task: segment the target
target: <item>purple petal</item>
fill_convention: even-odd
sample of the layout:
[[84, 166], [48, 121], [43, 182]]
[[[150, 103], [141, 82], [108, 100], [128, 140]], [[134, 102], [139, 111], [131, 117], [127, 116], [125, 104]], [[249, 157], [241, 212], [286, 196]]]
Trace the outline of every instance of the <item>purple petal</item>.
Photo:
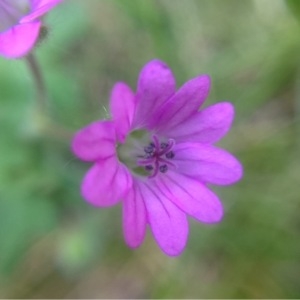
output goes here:
[[111, 99], [110, 104], [110, 109], [115, 124], [117, 136], [119, 141], [124, 142], [127, 135], [129, 131], [131, 126], [135, 108], [135, 96], [130, 88], [126, 84], [122, 83], [117, 83], [114, 87], [112, 91]]
[[143, 241], [146, 231], [146, 226], [147, 222], [145, 206], [144, 201], [141, 194], [140, 189], [137, 183], [133, 182], [133, 186], [124, 199], [123, 204], [123, 227], [124, 235], [126, 242], [130, 247], [135, 248], [139, 246]]
[[234, 116], [234, 108], [232, 104], [227, 102], [223, 102], [208, 107], [202, 111], [197, 113], [189, 119], [184, 122], [173, 127], [165, 130], [168, 137], [173, 138], [178, 142], [187, 142], [214, 143], [220, 140], [229, 130], [231, 126]]
[[211, 223], [218, 222], [222, 219], [223, 213], [223, 207], [217, 196], [208, 189], [207, 189], [205, 185], [198, 181], [181, 174], [169, 170], [164, 176], [160, 176], [156, 181], [157, 186], [163, 194], [181, 209], [198, 220], [205, 223]]
[[27, 15], [20, 20], [20, 23], [26, 23], [31, 22], [39, 18], [55, 7], [57, 5], [63, 1], [64, 0], [31, 0], [31, 13]]
[[241, 179], [243, 172], [241, 165], [237, 159], [226, 151], [207, 144], [191, 143], [183, 143], [175, 145], [174, 150], [175, 156], [173, 160], [177, 167], [176, 171], [194, 178], [205, 183], [211, 183], [221, 185], [226, 185], [231, 184]]
[[149, 127], [149, 124], [154, 122], [152, 121], [156, 119], [156, 110], [165, 102], [175, 93], [175, 79], [171, 71], [167, 65], [163, 62], [158, 60], [153, 60], [146, 64], [142, 70], [139, 77], [136, 97], [137, 101], [137, 108], [133, 124], [133, 126], [138, 128], [143, 127]]
[[32, 10], [35, 10], [45, 6], [49, 6], [53, 7], [63, 1], [64, 0], [29, 0], [29, 1], [31, 4]]
[[165, 103], [158, 113], [156, 121], [155, 128], [159, 133], [163, 133], [168, 131], [172, 128], [186, 121], [193, 115], [197, 112], [199, 108], [208, 96], [210, 87], [210, 79], [208, 75], [202, 75], [190, 80], [181, 87], [176, 94]]
[[116, 157], [112, 157], [105, 160], [96, 163], [87, 173], [83, 180], [81, 188], [82, 195], [87, 201], [93, 205], [105, 207], [106, 206], [110, 206], [115, 204], [125, 197], [132, 185], [132, 177], [127, 168], [118, 161]]
[[24, 56], [28, 54], [34, 46], [39, 35], [41, 23], [37, 21], [37, 22], [28, 23], [28, 24], [17, 25], [8, 30], [4, 32], [0, 33], [0, 55], [1, 55], [7, 58], [19, 58]]
[[177, 207], [153, 184], [151, 182], [147, 183], [140, 183], [141, 193], [145, 203], [149, 222], [154, 236], [161, 249], [168, 255], [173, 256], [179, 255], [185, 247], [188, 235], [188, 225], [185, 213]]
[[109, 121], [99, 121], [91, 124], [77, 132], [74, 137], [72, 143], [72, 149], [75, 155], [81, 159], [85, 161], [93, 161], [107, 158], [116, 155], [116, 143], [115, 130], [113, 122]]

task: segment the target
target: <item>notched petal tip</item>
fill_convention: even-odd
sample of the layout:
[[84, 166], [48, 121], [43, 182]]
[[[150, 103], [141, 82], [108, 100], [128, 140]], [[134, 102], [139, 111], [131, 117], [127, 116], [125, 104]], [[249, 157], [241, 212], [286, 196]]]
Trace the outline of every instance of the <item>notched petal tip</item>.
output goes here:
[[209, 95], [210, 87], [210, 76], [206, 75], [200, 75], [187, 81], [180, 89], [161, 106], [158, 112], [158, 117], [156, 118], [156, 122], [153, 127], [162, 134], [166, 135], [175, 128], [180, 126], [184, 123], [191, 119], [198, 111], [201, 106], [205, 101]]
[[17, 25], [8, 30], [4, 32], [0, 33], [0, 55], [1, 55], [8, 59], [12, 59], [21, 58], [27, 55], [34, 47], [38, 39], [41, 26], [41, 22], [37, 21], [31, 23], [25, 24]]
[[[184, 244], [186, 245], [179, 247], [181, 248], [175, 247], [166, 247], [160, 246], [161, 250], [168, 256], [172, 257], [176, 257], [182, 254], [187, 245], [188, 244]], [[187, 243], [189, 241], [185, 242]]]
[[132, 185], [132, 177], [127, 168], [118, 161], [116, 157], [113, 157], [108, 159], [98, 162], [87, 172], [82, 182], [81, 189], [81, 193], [84, 199], [88, 202], [94, 206], [102, 207], [106, 207], [114, 205], [124, 198], [130, 189]]
[[133, 92], [130, 87], [126, 84], [122, 82], [117, 82], [114, 86], [111, 93], [110, 102], [110, 111], [112, 115], [113, 120], [115, 124], [117, 139], [122, 143], [124, 143], [127, 135], [130, 130], [135, 110], [136, 101], [135, 100], [135, 96]]
[[174, 137], [177, 142], [194, 142], [207, 143], [212, 144], [217, 142], [229, 131], [233, 121], [235, 112], [234, 111], [234, 106], [229, 102], [221, 102], [216, 104], [209, 106], [193, 115], [190, 119], [188, 119], [184, 122], [176, 125], [168, 131], [169, 136]]
[[206, 87], [208, 91], [209, 89], [210, 91], [211, 85], [211, 79], [210, 75], [206, 74], [201, 74], [196, 77], [197, 79], [198, 77], [199, 83], [201, 83], [201, 86]]
[[142, 69], [141, 73], [146, 70], [148, 71], [150, 70], [155, 71], [161, 69], [165, 69], [170, 70], [169, 66], [163, 61], [159, 59], [154, 59], [146, 63]]
[[229, 184], [233, 184], [239, 181], [243, 178], [244, 170], [243, 166], [239, 160], [234, 157], [233, 157], [235, 160], [235, 165], [233, 170], [234, 172], [234, 176]]
[[157, 59], [154, 59], [149, 62], [144, 66], [140, 72], [138, 80], [138, 85], [137, 90], [141, 92], [147, 92], [147, 89], [152, 88], [158, 83], [167, 84], [170, 82], [172, 86], [174, 83], [174, 78], [171, 70], [168, 65], [164, 62]]
[[[205, 74], [202, 74], [187, 82], [193, 82], [195, 86], [195, 90], [199, 89], [202, 91], [197, 95], [199, 98], [199, 106], [201, 106], [204, 102], [208, 96], [211, 88], [211, 79], [209, 75]], [[193, 86], [191, 83], [191, 88], [192, 90]]]
[[141, 186], [141, 193], [144, 200], [147, 212], [147, 217], [153, 234], [156, 241], [165, 254], [172, 256], [177, 256], [183, 251], [186, 245], [188, 236], [188, 224], [186, 214], [169, 200], [162, 192], [154, 179], [153, 181]]
[[[198, 103], [199, 107], [204, 103], [209, 95], [211, 87], [211, 79], [209, 75], [205, 74], [202, 74], [187, 82], [188, 84], [190, 81], [190, 89], [193, 90], [193, 83], [195, 86], [194, 88], [196, 93], [195, 94], [197, 98], [198, 96]], [[197, 89], [201, 91], [199, 91], [197, 93]]]
[[203, 223], [210, 224], [218, 223], [222, 221], [224, 216], [224, 210], [223, 206], [221, 202], [220, 202], [213, 208], [212, 208], [208, 215], [202, 221]]
[[151, 129], [157, 120], [157, 110], [175, 93], [175, 89], [176, 85], [175, 79], [171, 70], [166, 63], [156, 59], [147, 63], [142, 69], [139, 75], [137, 87], [136, 99], [137, 103], [137, 107], [133, 123], [133, 126], [137, 128], [145, 128]]
[[175, 149], [176, 155], [174, 162], [177, 166], [177, 171], [180, 173], [196, 179], [202, 182], [220, 185], [229, 185], [238, 181], [242, 175], [242, 165], [232, 154], [224, 150], [211, 145], [198, 143], [181, 143], [176, 145]]
[[227, 101], [223, 101], [215, 104], [211, 106], [207, 107], [207, 109], [211, 108], [214, 109], [215, 119], [219, 120], [220, 122], [221, 120], [224, 125], [222, 126], [226, 126], [229, 129], [233, 121], [235, 113], [235, 109], [233, 104], [232, 103]]
[[184, 212], [201, 222], [206, 223], [213, 223], [221, 221], [223, 214], [223, 206], [218, 197], [205, 186], [202, 182], [187, 176], [175, 172], [169, 171], [165, 177], [161, 176], [160, 179], [157, 183], [162, 193], [179, 208]]
[[147, 219], [145, 205], [139, 189], [138, 184], [134, 181], [131, 189], [128, 193], [124, 198], [123, 205], [123, 232], [125, 240], [127, 245], [132, 248], [136, 248], [140, 246], [144, 239], [146, 233], [146, 229]]
[[116, 137], [115, 136], [115, 131], [113, 122], [109, 121], [99, 121], [91, 124], [83, 128], [76, 133], [73, 139], [71, 144], [71, 148], [74, 154], [81, 159], [85, 161], [95, 161], [99, 159], [103, 159], [115, 155], [116, 151], [115, 144]]

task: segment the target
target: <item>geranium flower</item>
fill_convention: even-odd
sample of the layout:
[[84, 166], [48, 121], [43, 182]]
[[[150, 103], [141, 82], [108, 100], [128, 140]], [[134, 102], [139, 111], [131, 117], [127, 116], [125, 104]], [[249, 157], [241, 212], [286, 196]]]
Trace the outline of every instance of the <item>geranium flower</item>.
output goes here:
[[81, 190], [83, 197], [91, 204], [102, 207], [110, 206], [122, 201], [123, 207], [123, 225], [125, 240], [130, 247], [138, 247], [143, 241], [147, 225], [149, 225], [158, 244], [165, 253], [172, 256], [180, 254], [186, 245], [188, 234], [187, 214], [204, 223], [219, 222], [223, 215], [223, 207], [217, 196], [207, 188], [207, 184], [227, 185], [238, 181], [242, 175], [242, 166], [231, 154], [214, 146], [229, 130], [234, 116], [233, 106], [227, 102], [218, 103], [202, 110], [198, 110], [208, 96], [210, 85], [209, 75], [202, 75], [188, 81], [176, 92], [174, 78], [171, 71], [165, 63], [155, 60], [146, 64], [139, 76], [136, 94], [124, 83], [117, 83], [113, 89], [110, 102], [111, 120], [97, 121], [80, 130], [75, 136], [72, 145], [73, 151], [81, 160], [95, 162], [83, 180]]
[[7, 58], [18, 58], [27, 55], [35, 45], [39, 37], [42, 26], [41, 17], [63, 0], [0, 0], [0, 55], [1, 55]]

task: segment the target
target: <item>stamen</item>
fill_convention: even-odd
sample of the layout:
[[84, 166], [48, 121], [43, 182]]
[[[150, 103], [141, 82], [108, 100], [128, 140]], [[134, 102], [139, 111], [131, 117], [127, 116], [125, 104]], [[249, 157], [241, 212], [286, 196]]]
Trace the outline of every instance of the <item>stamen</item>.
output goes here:
[[173, 151], [169, 151], [171, 152], [168, 152], [165, 154], [166, 158], [170, 159], [174, 158], [175, 155]]
[[168, 147], [168, 143], [162, 142], [160, 146], [161, 149], [166, 149], [164, 148]]
[[153, 170], [153, 166], [151, 165], [146, 165], [145, 168], [146, 171], [152, 171]]
[[155, 163], [155, 166], [153, 174], [148, 177], [151, 178], [155, 177], [158, 173], [159, 168], [159, 164], [157, 160]]
[[151, 145], [144, 147], [144, 151], [148, 154], [150, 154], [154, 152], [154, 147]]
[[170, 151], [173, 147], [175, 143], [176, 142], [172, 139], [169, 139], [169, 140], [166, 147], [160, 151], [159, 150], [158, 155], [162, 155]]
[[161, 163], [166, 164], [172, 167], [173, 168], [177, 168], [177, 166], [173, 163], [163, 158], [158, 158], [158, 161]]
[[138, 159], [137, 164], [141, 166], [145, 166], [150, 164], [153, 163], [154, 159], [155, 158], [151, 158], [147, 159], [139, 160]]
[[166, 173], [168, 169], [168, 167], [165, 163], [165, 165], [161, 165], [159, 168], [159, 171], [163, 173]]
[[154, 135], [153, 138], [156, 150], [157, 148], [157, 151], [160, 147], [159, 141], [156, 135]]

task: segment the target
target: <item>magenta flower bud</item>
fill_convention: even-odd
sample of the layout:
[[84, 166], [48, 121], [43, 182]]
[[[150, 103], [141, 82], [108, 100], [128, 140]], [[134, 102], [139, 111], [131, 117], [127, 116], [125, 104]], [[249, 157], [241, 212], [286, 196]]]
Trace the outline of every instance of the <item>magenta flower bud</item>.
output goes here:
[[39, 37], [43, 35], [44, 31], [41, 19], [47, 12], [64, 0], [0, 0], [0, 54], [6, 58], [19, 58], [27, 55], [31, 51], [38, 41]]
[[[124, 83], [117, 83], [113, 88], [110, 104], [112, 119], [97, 121], [80, 130], [75, 136], [72, 143], [73, 152], [82, 160], [95, 163], [83, 179], [81, 188], [82, 196], [93, 205], [101, 207], [111, 206], [121, 201], [123, 206], [123, 229], [126, 242], [132, 248], [138, 247], [143, 241], [148, 225], [151, 229], [154, 237], [161, 249], [168, 255], [174, 256], [180, 254], [186, 245], [188, 234], [187, 214], [203, 223], [218, 223], [223, 217], [223, 206], [216, 194], [209, 190], [207, 184], [226, 185], [233, 184], [242, 177], [242, 166], [236, 158], [226, 151], [214, 146], [229, 130], [234, 116], [234, 106], [226, 101], [199, 110], [210, 92], [210, 78], [206, 75], [200, 75], [188, 81], [176, 92], [175, 80], [171, 71], [166, 64], [158, 60], [153, 60], [144, 66], [139, 76], [136, 94]], [[144, 134], [140, 140], [133, 139]]]

